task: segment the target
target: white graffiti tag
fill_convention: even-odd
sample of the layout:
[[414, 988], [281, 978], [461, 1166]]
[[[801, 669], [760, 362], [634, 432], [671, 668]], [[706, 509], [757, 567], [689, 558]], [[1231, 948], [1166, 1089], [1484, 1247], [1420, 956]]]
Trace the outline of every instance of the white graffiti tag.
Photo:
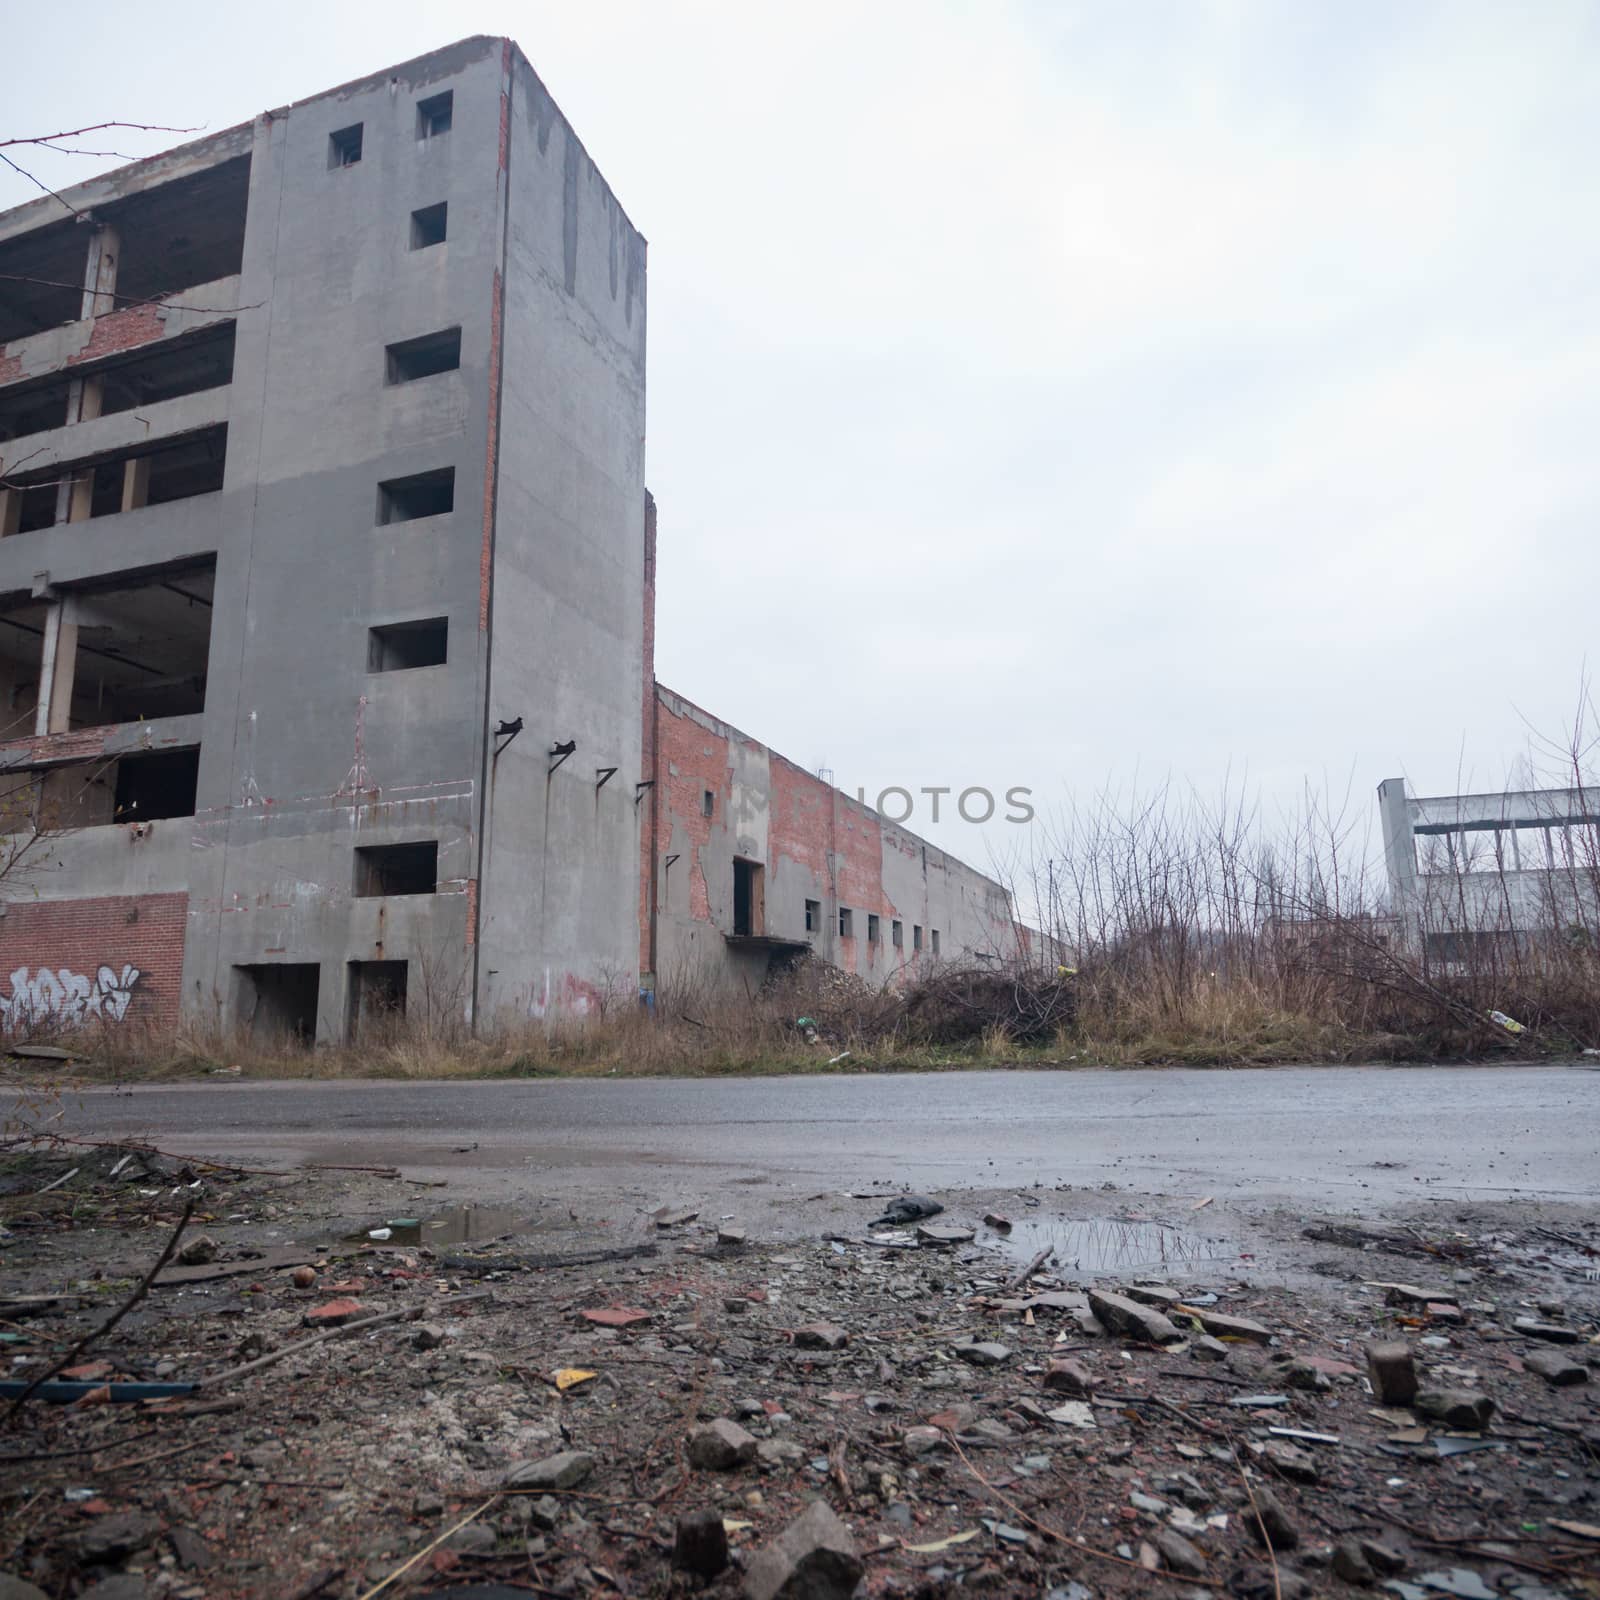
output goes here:
[[126, 1015], [141, 974], [139, 968], [126, 964], [119, 970], [101, 964], [93, 980], [65, 969], [40, 968], [31, 978], [28, 967], [17, 968], [10, 976], [11, 996], [0, 995], [0, 1032], [14, 1033], [51, 1025], [75, 1025], [91, 1018], [120, 1023]]

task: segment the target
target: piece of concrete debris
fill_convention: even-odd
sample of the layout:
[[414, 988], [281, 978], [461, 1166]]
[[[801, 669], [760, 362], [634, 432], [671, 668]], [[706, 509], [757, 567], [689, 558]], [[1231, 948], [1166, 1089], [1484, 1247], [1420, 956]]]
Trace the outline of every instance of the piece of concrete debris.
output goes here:
[[737, 1423], [727, 1418], [720, 1418], [692, 1430], [688, 1436], [687, 1453], [690, 1464], [700, 1470], [718, 1472], [733, 1470], [755, 1460], [758, 1441]]
[[1190, 1353], [1193, 1360], [1205, 1362], [1222, 1362], [1228, 1360], [1229, 1352], [1227, 1346], [1213, 1336], [1203, 1335], [1193, 1343]]
[[1430, 1303], [1457, 1303], [1457, 1297], [1444, 1288], [1430, 1288], [1404, 1283], [1374, 1282], [1368, 1286], [1384, 1289], [1386, 1305], [1401, 1305], [1426, 1306]]
[[1159, 1345], [1181, 1342], [1185, 1336], [1160, 1311], [1129, 1299], [1122, 1295], [1095, 1290], [1089, 1294], [1090, 1307], [1097, 1319], [1111, 1331]]
[[1328, 1375], [1303, 1357], [1291, 1360], [1284, 1368], [1280, 1380], [1286, 1388], [1310, 1392], [1327, 1391], [1332, 1385]]
[[848, 1600], [862, 1579], [864, 1568], [851, 1535], [826, 1502], [817, 1499], [750, 1562], [744, 1585], [746, 1600]]
[[664, 1205], [651, 1214], [656, 1227], [663, 1229], [681, 1225], [696, 1220], [699, 1214], [698, 1208], [675, 1208]]
[[1392, 1547], [1370, 1538], [1362, 1538], [1357, 1541], [1361, 1552], [1374, 1572], [1380, 1576], [1390, 1576], [1404, 1571], [1408, 1563], [1404, 1555]]
[[886, 1205], [883, 1214], [869, 1223], [869, 1227], [898, 1226], [921, 1220], [942, 1213], [944, 1208], [941, 1204], [926, 1197], [915, 1195], [902, 1195], [894, 1198]]
[[1041, 1384], [1047, 1392], [1059, 1393], [1078, 1398], [1088, 1398], [1092, 1396], [1094, 1385], [1092, 1376], [1082, 1364], [1070, 1359], [1061, 1358], [1050, 1361]]
[[86, 1563], [110, 1562], [128, 1555], [150, 1542], [160, 1530], [160, 1524], [154, 1517], [138, 1512], [118, 1512], [98, 1516], [72, 1541], [75, 1552]]
[[434, 1324], [426, 1323], [419, 1323], [414, 1328], [411, 1339], [412, 1349], [423, 1352], [433, 1350], [443, 1343], [446, 1336], [442, 1328]]
[[1188, 1576], [1201, 1576], [1206, 1570], [1206, 1562], [1204, 1557], [1190, 1541], [1174, 1529], [1163, 1529], [1153, 1534], [1153, 1542], [1164, 1564], [1169, 1570]]
[[1413, 1407], [1419, 1415], [1458, 1429], [1481, 1430], [1486, 1427], [1495, 1408], [1493, 1400], [1483, 1394], [1463, 1388], [1443, 1388], [1418, 1392]]
[[149, 1589], [142, 1574], [124, 1571], [105, 1578], [80, 1593], [79, 1600], [147, 1600]]
[[1194, 1316], [1207, 1334], [1220, 1339], [1232, 1339], [1267, 1345], [1272, 1338], [1271, 1331], [1263, 1325], [1250, 1319], [1219, 1313], [1207, 1308], [1193, 1307], [1186, 1303], [1181, 1307], [1185, 1314]]
[[209, 1569], [215, 1561], [215, 1552], [203, 1536], [192, 1528], [181, 1526], [169, 1530], [168, 1538], [179, 1566], [188, 1570], [203, 1571]]
[[1012, 1226], [1011, 1220], [999, 1213], [992, 1212], [984, 1214], [984, 1223], [997, 1231], [1008, 1232]]
[[1586, 1383], [1588, 1379], [1588, 1371], [1585, 1365], [1556, 1350], [1537, 1350], [1522, 1358], [1526, 1369], [1542, 1377], [1553, 1386], [1561, 1387]]
[[1358, 1540], [1350, 1538], [1341, 1541], [1335, 1546], [1331, 1561], [1331, 1568], [1335, 1575], [1352, 1584], [1365, 1586], [1373, 1584], [1376, 1575], [1365, 1555]]
[[1179, 1292], [1165, 1286], [1140, 1284], [1127, 1287], [1122, 1291], [1127, 1297], [1143, 1303], [1165, 1308], [1182, 1304], [1183, 1297]]
[[1403, 1341], [1388, 1341], [1368, 1345], [1366, 1352], [1369, 1377], [1375, 1398], [1381, 1406], [1410, 1406], [1418, 1394], [1418, 1381], [1414, 1359], [1409, 1346]]
[[1517, 1317], [1511, 1325], [1514, 1332], [1553, 1343], [1572, 1344], [1579, 1342], [1579, 1332], [1571, 1327], [1530, 1317]]
[[1013, 1352], [1010, 1347], [994, 1342], [957, 1343], [953, 1352], [961, 1359], [974, 1366], [991, 1367], [1001, 1365], [1010, 1358]]
[[1298, 1528], [1285, 1508], [1269, 1488], [1259, 1485], [1250, 1485], [1252, 1504], [1247, 1504], [1241, 1513], [1253, 1537], [1276, 1552], [1295, 1548], [1299, 1542]]
[[907, 1430], [902, 1439], [902, 1445], [907, 1454], [914, 1457], [924, 1455], [942, 1447], [945, 1443], [943, 1432], [938, 1428], [930, 1426], [917, 1426]]
[[444, 1540], [444, 1547], [460, 1555], [483, 1556], [492, 1554], [498, 1542], [494, 1529], [481, 1522], [475, 1522], [454, 1531]]
[[919, 1244], [924, 1246], [949, 1247], [972, 1242], [976, 1236], [973, 1229], [951, 1224], [921, 1224], [916, 1230], [916, 1236]]
[[802, 1446], [790, 1439], [774, 1438], [760, 1441], [757, 1450], [757, 1460], [765, 1468], [773, 1469], [792, 1465], [804, 1458], [805, 1452]]
[[1320, 1471], [1311, 1455], [1297, 1446], [1281, 1440], [1275, 1440], [1262, 1447], [1261, 1456], [1276, 1471], [1290, 1480], [1309, 1484], [1320, 1481]]
[[715, 1577], [727, 1567], [729, 1560], [728, 1538], [721, 1513], [713, 1508], [702, 1508], [680, 1516], [676, 1524], [673, 1555], [673, 1565], [707, 1579]]
[[182, 1264], [192, 1266], [208, 1264], [216, 1260], [220, 1248], [216, 1239], [208, 1234], [202, 1233], [184, 1242], [178, 1251], [178, 1259]]
[[724, 1224], [718, 1228], [717, 1243], [719, 1248], [726, 1251], [737, 1251], [743, 1249], [747, 1241], [747, 1234], [745, 1228]]
[[846, 1330], [832, 1323], [815, 1323], [793, 1330], [793, 1343], [797, 1348], [836, 1351], [846, 1348], [849, 1342], [849, 1336]]
[[587, 1451], [569, 1450], [539, 1460], [519, 1463], [509, 1469], [502, 1480], [502, 1487], [553, 1490], [565, 1490], [577, 1487], [591, 1475], [596, 1465], [596, 1458]]

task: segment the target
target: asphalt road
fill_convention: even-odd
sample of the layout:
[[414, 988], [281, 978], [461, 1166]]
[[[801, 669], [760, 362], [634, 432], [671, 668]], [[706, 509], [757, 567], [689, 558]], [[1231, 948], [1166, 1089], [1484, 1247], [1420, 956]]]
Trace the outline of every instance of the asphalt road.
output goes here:
[[87, 1138], [141, 1137], [172, 1151], [286, 1168], [306, 1163], [397, 1164], [411, 1177], [448, 1177], [453, 1191], [489, 1200], [537, 1185], [545, 1193], [594, 1194], [615, 1186], [672, 1195], [764, 1182], [788, 1193], [886, 1184], [938, 1189], [1071, 1184], [1245, 1200], [1288, 1199], [1366, 1211], [1430, 1196], [1503, 1200], [1525, 1197], [1585, 1204], [1600, 1196], [1600, 1066], [946, 1073], [929, 1075], [683, 1080], [640, 1079], [428, 1082], [254, 1081], [91, 1090], [67, 1095], [59, 1131]]

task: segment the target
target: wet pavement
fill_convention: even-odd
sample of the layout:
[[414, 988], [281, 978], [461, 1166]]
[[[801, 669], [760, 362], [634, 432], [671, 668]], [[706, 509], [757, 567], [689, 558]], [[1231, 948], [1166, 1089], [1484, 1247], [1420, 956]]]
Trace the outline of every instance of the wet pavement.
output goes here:
[[852, 1188], [1101, 1188], [1368, 1212], [1423, 1199], [1593, 1201], [1600, 1192], [1600, 1064], [1548, 1066], [990, 1072], [750, 1079], [588, 1079], [454, 1082], [238, 1081], [75, 1091], [65, 1096], [58, 1132], [86, 1138], [142, 1137], [165, 1149], [268, 1166], [343, 1163], [402, 1166], [408, 1178], [449, 1182], [450, 1199], [514, 1205], [531, 1190], [596, 1211], [618, 1191], [693, 1199], [726, 1213], [760, 1193], [768, 1211]]

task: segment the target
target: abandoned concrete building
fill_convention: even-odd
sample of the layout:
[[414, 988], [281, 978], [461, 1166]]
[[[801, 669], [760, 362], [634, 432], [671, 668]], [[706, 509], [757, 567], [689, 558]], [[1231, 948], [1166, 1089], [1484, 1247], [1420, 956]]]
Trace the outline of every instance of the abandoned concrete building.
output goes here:
[[689, 964], [739, 985], [801, 950], [876, 976], [963, 952], [1008, 957], [1020, 938], [1006, 891], [654, 682], [655, 513], [644, 482], [646, 246], [525, 57], [508, 39], [474, 38], [0, 214], [0, 785], [14, 865], [0, 883], [0, 1025], [191, 1017], [284, 1028], [325, 1042], [358, 1036], [371, 1017], [421, 1007], [473, 1021], [572, 1014]]
[[1380, 784], [1378, 794], [1394, 928], [1409, 951], [1449, 964], [1523, 951], [1540, 939], [1559, 938], [1592, 949], [1600, 937], [1600, 803], [1584, 789], [1550, 789], [1426, 797], [1411, 797], [1404, 779], [1395, 777]]

